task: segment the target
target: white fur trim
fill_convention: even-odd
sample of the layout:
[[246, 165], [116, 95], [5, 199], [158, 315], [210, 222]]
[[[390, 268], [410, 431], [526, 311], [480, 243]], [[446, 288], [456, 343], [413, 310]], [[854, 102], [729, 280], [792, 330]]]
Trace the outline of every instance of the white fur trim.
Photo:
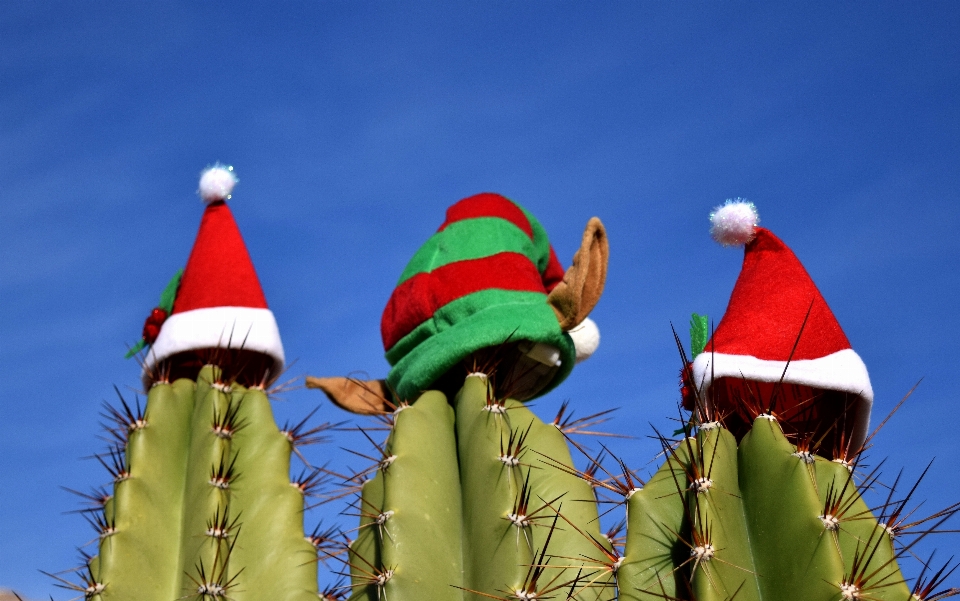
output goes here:
[[784, 382], [846, 392], [858, 395], [862, 400], [861, 410], [858, 414], [859, 419], [853, 435], [855, 445], [861, 444], [866, 435], [874, 395], [866, 367], [861, 358], [851, 349], [845, 349], [817, 359], [791, 361], [784, 376], [785, 361], [763, 360], [752, 356], [712, 353], [706, 348], [693, 362], [693, 373], [696, 384], [703, 394], [710, 386], [714, 378], [726, 377], [776, 383], [783, 376]]
[[600, 341], [600, 335], [598, 327], [593, 320], [587, 317], [580, 324], [573, 328], [567, 333], [572, 337], [576, 351], [576, 363], [580, 363], [588, 358], [595, 352], [599, 345]]
[[273, 357], [275, 364], [273, 375], [278, 375], [283, 368], [285, 357], [278, 327], [274, 316], [269, 309], [230, 306], [199, 309], [173, 314], [164, 322], [158, 337], [147, 354], [144, 370], [149, 371], [155, 364], [177, 353], [196, 349], [221, 347], [257, 351]]

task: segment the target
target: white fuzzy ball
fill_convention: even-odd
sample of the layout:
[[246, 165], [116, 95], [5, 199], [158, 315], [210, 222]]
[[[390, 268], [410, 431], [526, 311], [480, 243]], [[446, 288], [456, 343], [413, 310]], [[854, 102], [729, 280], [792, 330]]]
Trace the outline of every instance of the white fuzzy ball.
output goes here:
[[759, 218], [755, 205], [745, 198], [727, 199], [723, 205], [716, 208], [710, 215], [711, 226], [710, 233], [714, 240], [723, 246], [742, 246], [752, 241], [755, 236]]
[[600, 339], [600, 334], [597, 324], [587, 316], [580, 324], [568, 331], [574, 343], [576, 351], [576, 363], [580, 363], [588, 358], [595, 352], [599, 345]]
[[218, 163], [212, 167], [210, 167], [203, 171], [200, 179], [198, 192], [205, 203], [208, 204], [219, 201], [224, 201], [230, 198], [233, 189], [238, 180], [233, 171], [233, 166], [225, 166]]

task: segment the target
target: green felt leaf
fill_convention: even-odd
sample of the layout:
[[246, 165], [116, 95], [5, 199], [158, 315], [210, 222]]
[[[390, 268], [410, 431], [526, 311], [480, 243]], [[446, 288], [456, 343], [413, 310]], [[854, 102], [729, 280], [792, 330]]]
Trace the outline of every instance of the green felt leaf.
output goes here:
[[690, 324], [691, 350], [692, 355], [691, 359], [695, 359], [698, 355], [702, 353], [707, 343], [709, 331], [709, 323], [708, 316], [692, 313]]
[[145, 340], [141, 338], [135, 345], [128, 350], [124, 357], [126, 360], [132, 357], [146, 346]]
[[164, 289], [161, 295], [160, 302], [158, 306], [166, 311], [168, 315], [172, 313], [174, 302], [184, 271], [181, 267], [175, 274]]

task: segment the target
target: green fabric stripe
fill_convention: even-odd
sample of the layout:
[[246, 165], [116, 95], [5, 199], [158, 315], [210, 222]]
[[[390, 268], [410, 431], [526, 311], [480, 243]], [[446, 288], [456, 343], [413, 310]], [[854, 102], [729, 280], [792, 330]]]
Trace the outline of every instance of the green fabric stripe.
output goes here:
[[519, 303], [546, 304], [545, 295], [541, 293], [495, 289], [489, 289], [470, 294], [453, 301], [438, 309], [432, 318], [425, 321], [397, 342], [386, 354], [387, 361], [393, 366], [421, 343], [433, 336], [457, 325], [458, 321], [464, 319], [470, 315], [498, 305]]
[[533, 240], [534, 248], [534, 254], [529, 256], [533, 257], [534, 262], [537, 266], [538, 271], [542, 274], [546, 269], [549, 262], [550, 254], [550, 244], [549, 239], [545, 230], [538, 220], [529, 212], [524, 208], [518, 204], [518, 206], [527, 218], [531, 226], [534, 236]]
[[[397, 285], [419, 273], [428, 272], [447, 264], [464, 260], [484, 258], [503, 252], [514, 252], [528, 256], [542, 274], [549, 258], [549, 243], [544, 251], [534, 246], [527, 234], [508, 221], [494, 217], [482, 217], [455, 222], [446, 227], [443, 231], [435, 233], [416, 253], [404, 270]], [[528, 214], [536, 239], [538, 225]]]

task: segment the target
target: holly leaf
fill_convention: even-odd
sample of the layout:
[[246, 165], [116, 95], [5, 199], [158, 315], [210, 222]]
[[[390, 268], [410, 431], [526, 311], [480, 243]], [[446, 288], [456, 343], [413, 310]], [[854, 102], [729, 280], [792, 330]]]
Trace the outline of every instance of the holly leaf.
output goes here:
[[698, 355], [702, 353], [707, 343], [709, 331], [709, 323], [708, 316], [693, 313], [691, 317], [690, 326], [691, 348], [692, 358], [695, 359]]
[[181, 267], [174, 275], [161, 294], [160, 302], [158, 306], [166, 311], [167, 315], [172, 314], [174, 302], [184, 271]]
[[[172, 314], [173, 306], [184, 271], [181, 267], [174, 275], [163, 290], [158, 307], [164, 310], [168, 316]], [[142, 337], [125, 355], [125, 359], [129, 359], [148, 345]]]
[[128, 350], [128, 351], [123, 358], [128, 359], [132, 357], [146, 346], [145, 340], [141, 338], [135, 345]]

